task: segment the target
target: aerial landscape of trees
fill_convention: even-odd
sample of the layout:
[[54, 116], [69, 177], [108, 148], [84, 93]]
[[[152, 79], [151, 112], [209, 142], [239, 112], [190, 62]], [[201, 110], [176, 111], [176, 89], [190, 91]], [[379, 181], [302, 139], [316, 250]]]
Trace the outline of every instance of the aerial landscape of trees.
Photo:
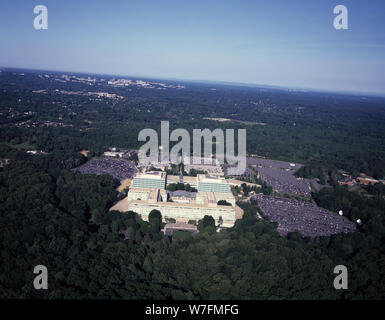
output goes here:
[[[1, 218], [1, 254], [0, 291], [2, 297], [68, 298], [197, 299], [288, 299], [384, 298], [385, 255], [383, 249], [385, 200], [379, 196], [368, 198], [349, 191], [343, 187], [324, 189], [313, 195], [316, 202], [322, 207], [334, 210], [343, 204], [344, 213], [352, 220], [360, 217], [364, 222], [358, 232], [310, 239], [295, 233], [289, 234], [285, 237], [280, 236], [274, 223], [256, 218], [257, 203], [243, 204], [245, 215], [234, 227], [216, 233], [213, 217], [206, 217], [198, 223], [199, 234], [180, 241], [172, 241], [160, 232], [160, 212], [155, 211], [150, 214], [150, 222], [144, 222], [133, 212], [120, 213], [108, 210], [116, 199], [115, 183], [113, 178], [107, 175], [98, 176], [77, 174], [65, 169], [57, 169], [42, 155], [30, 160], [13, 160], [0, 175]], [[33, 289], [33, 267], [39, 264], [46, 265], [50, 273], [50, 290], [42, 292]], [[336, 264], [343, 264], [349, 267], [349, 290], [345, 292], [333, 290], [333, 269]]]
[[[184, 90], [156, 90], [115, 88], [115, 93], [125, 97], [123, 101], [93, 100], [80, 96], [63, 96], [53, 91], [46, 94], [36, 94], [31, 91], [44, 89], [51, 84], [32, 73], [22, 77], [3, 72], [0, 78], [0, 142], [0, 158], [10, 160], [0, 171], [0, 298], [6, 298], [195, 299], [385, 299], [385, 203], [383, 186], [369, 186], [361, 193], [335, 184], [337, 170], [343, 169], [354, 175], [363, 172], [376, 178], [383, 178], [385, 174], [385, 117], [384, 100], [379, 98], [312, 93], [301, 93], [219, 85], [216, 91], [210, 91], [211, 84], [191, 84]], [[145, 222], [134, 212], [108, 211], [120, 196], [116, 190], [117, 180], [109, 175], [82, 174], [71, 171], [112, 146], [123, 148], [138, 148], [137, 134], [140, 129], [151, 127], [159, 130], [160, 120], [170, 119], [170, 126], [187, 128], [247, 128], [248, 151], [270, 158], [305, 163], [299, 175], [325, 179], [325, 187], [308, 195], [318, 206], [336, 212], [341, 209], [350, 221], [363, 220], [355, 232], [322, 237], [308, 238], [295, 231], [284, 236], [279, 234], [276, 223], [256, 217], [258, 202], [239, 202], [245, 214], [233, 227], [216, 232], [215, 220], [208, 216], [196, 222], [200, 232], [193, 236], [179, 235], [174, 242], [160, 231], [162, 211], [151, 212], [150, 222]], [[47, 266], [49, 274], [49, 290], [33, 290], [33, 267], [41, 264]], [[333, 289], [334, 267], [340, 264], [347, 266], [349, 273], [349, 291]], [[17, 125], [29, 119], [33, 122], [58, 121], [72, 126]], [[83, 84], [57, 82], [57, 88], [77, 91], [86, 90]], [[272, 194], [272, 188], [264, 183], [259, 189], [242, 185], [246, 193], [254, 191]], [[204, 118], [231, 118], [238, 122], [220, 122]], [[46, 154], [32, 155], [25, 153], [29, 149], [43, 150]], [[78, 152], [85, 149], [90, 150], [89, 159]]]

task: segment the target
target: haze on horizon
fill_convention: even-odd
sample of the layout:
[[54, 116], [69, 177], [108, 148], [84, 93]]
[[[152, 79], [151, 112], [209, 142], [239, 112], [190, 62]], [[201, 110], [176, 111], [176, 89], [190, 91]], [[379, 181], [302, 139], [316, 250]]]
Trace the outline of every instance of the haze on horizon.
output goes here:
[[[63, 1], [19, 1], [3, 0], [0, 12], [0, 35], [1, 41], [0, 66], [75, 72], [110, 74], [144, 77], [232, 82], [338, 91], [360, 92], [385, 94], [385, 2], [378, 0], [367, 2], [362, 0], [324, 1], [277, 0], [273, 1], [215, 1], [211, 0], [181, 1], [172, 0], [158, 1]], [[347, 5], [349, 16], [349, 30], [335, 30], [333, 26], [333, 8], [339, 4]], [[47, 5], [49, 29], [37, 31], [33, 27], [33, 7], [40, 4]]]

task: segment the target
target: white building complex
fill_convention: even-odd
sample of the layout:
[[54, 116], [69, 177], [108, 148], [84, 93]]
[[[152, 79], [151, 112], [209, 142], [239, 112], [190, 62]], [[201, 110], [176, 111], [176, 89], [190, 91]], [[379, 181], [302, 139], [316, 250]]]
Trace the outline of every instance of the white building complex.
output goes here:
[[[126, 198], [122, 200], [110, 209], [124, 212], [131, 211], [136, 212], [142, 219], [147, 221], [149, 213], [155, 209], [160, 211], [164, 220], [174, 219], [179, 223], [186, 223], [191, 220], [199, 221], [206, 215], [212, 216], [218, 225], [219, 223], [223, 227], [232, 227], [237, 219], [243, 218], [243, 210], [235, 204], [235, 199], [231, 192], [230, 184], [225, 179], [206, 175], [199, 175], [196, 177], [190, 177], [184, 183], [193, 182], [190, 180], [195, 179], [194, 186], [197, 186], [198, 192], [188, 196], [178, 195], [174, 196], [165, 190], [167, 183], [167, 176], [165, 172], [157, 172], [153, 172], [139, 173], [134, 179]], [[220, 200], [226, 201], [229, 205], [217, 205]], [[175, 183], [174, 178], [170, 183]]]
[[161, 171], [152, 171], [148, 172], [142, 173], [136, 175], [133, 179], [133, 184], [131, 185], [135, 188], [157, 189], [165, 189], [166, 185], [166, 173]]
[[229, 183], [223, 178], [214, 177], [206, 175], [201, 174], [197, 176], [198, 193], [199, 192], [212, 192], [216, 193], [225, 194], [231, 193], [231, 188]]

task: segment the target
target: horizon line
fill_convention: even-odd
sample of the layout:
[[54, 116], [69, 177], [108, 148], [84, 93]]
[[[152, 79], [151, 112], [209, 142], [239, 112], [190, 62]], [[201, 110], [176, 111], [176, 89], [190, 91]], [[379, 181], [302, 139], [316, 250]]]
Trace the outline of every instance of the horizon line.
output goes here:
[[76, 71], [64, 70], [40, 69], [24, 67], [4, 66], [0, 66], [0, 71], [5, 69], [16, 70], [41, 71], [59, 73], [66, 73], [92, 75], [118, 77], [128, 77], [140, 79], [151, 79], [171, 81], [190, 82], [194, 82], [208, 84], [226, 85], [231, 86], [247, 87], [262, 88], [285, 91], [291, 90], [296, 91], [301, 91], [317, 93], [323, 93], [347, 95], [361, 96], [364, 95], [372, 97], [385, 98], [385, 92], [379, 92], [373, 91], [369, 92], [361, 91], [337, 90], [310, 87], [292, 86], [286, 86], [271, 84], [264, 84], [249, 82], [243, 82], [219, 80], [178, 78], [161, 76], [156, 76], [134, 75], [111, 73]]

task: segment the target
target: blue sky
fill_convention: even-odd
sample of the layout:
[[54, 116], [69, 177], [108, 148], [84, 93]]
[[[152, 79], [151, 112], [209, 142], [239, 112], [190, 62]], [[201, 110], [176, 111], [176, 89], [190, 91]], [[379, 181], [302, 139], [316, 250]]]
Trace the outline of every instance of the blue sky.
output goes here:
[[[91, 1], [53, 0], [49, 1], [33, 0], [2, 0], [0, 10], [0, 66], [127, 75], [149, 77], [227, 81], [340, 91], [351, 91], [385, 93], [385, 1], [343, 0], [334, 1], [330, 0], [271, 0], [255, 1], [238, 0], [206, 1], [160, 0]], [[349, 30], [335, 30], [333, 26], [333, 8], [340, 4], [346, 5], [349, 15]], [[39, 4], [47, 5], [49, 29], [37, 31], [33, 27], [33, 7]]]

